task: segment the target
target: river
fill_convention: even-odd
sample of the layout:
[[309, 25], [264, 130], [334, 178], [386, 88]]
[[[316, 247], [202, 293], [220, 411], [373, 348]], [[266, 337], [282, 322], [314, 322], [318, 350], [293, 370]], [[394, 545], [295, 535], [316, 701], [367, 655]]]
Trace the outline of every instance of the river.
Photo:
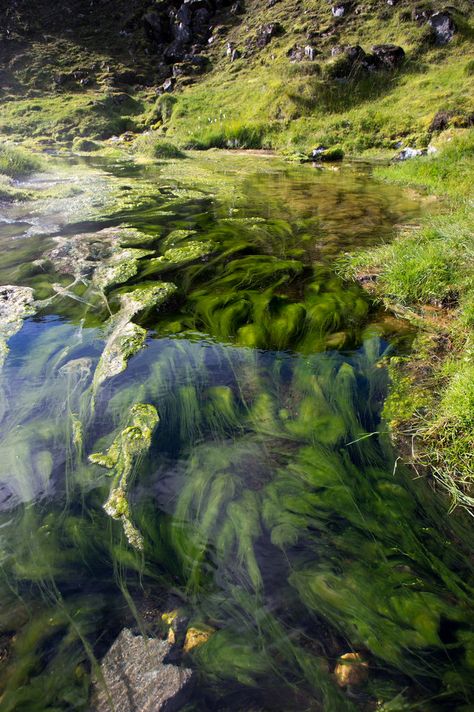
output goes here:
[[[22, 182], [32, 199], [0, 207], [0, 284], [26, 287], [24, 306], [6, 329], [0, 385], [0, 703], [2, 712], [90, 710], [91, 679], [110, 645], [125, 626], [150, 637], [166, 637], [171, 617], [180, 623], [173, 632], [175, 662], [195, 668], [198, 679], [186, 710], [258, 711], [347, 710], [474, 710], [473, 570], [462, 515], [451, 514], [426, 481], [404, 467], [390, 442], [382, 412], [388, 388], [387, 359], [410, 348], [412, 329], [372, 302], [365, 290], [338, 277], [337, 260], [344, 252], [392, 239], [400, 225], [415, 222], [424, 208], [421, 198], [375, 181], [364, 164], [331, 169], [289, 165], [273, 157], [212, 152], [154, 166], [102, 157], [51, 159], [51, 171]], [[333, 672], [340, 655], [354, 652], [365, 662], [361, 684], [338, 685]], [[200, 631], [204, 643], [182, 655], [183, 637], [190, 628]]]

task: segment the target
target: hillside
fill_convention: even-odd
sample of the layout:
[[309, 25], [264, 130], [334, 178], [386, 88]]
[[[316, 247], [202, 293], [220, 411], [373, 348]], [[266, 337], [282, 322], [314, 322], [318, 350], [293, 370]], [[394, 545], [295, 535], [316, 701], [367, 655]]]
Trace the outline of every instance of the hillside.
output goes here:
[[216, 0], [189, 0], [185, 2], [102, 0], [89, 3], [67, 0], [59, 13], [49, 2], [9, 1], [0, 13], [1, 53], [1, 99], [0, 134], [41, 143], [52, 139], [67, 144], [78, 136], [102, 139], [128, 131], [138, 132], [151, 128], [167, 134], [184, 147], [267, 147], [291, 153], [306, 152], [318, 144], [341, 147], [353, 155], [371, 150], [392, 152], [399, 144], [426, 147], [433, 134], [450, 126], [464, 127], [472, 124], [474, 110], [473, 3], [461, 0], [454, 7], [440, 1], [416, 3], [405, 0], [373, 0], [333, 3], [321, 0], [237, 0], [233, 4]]

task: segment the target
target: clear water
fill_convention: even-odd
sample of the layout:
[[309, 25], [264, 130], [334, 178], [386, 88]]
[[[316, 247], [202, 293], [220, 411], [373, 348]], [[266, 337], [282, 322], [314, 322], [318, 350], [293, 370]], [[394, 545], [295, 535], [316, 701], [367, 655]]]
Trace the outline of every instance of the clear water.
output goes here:
[[[177, 609], [182, 624], [176, 632], [175, 661], [195, 668], [199, 679], [187, 710], [281, 711], [322, 710], [474, 710], [473, 576], [466, 522], [432, 494], [426, 480], [416, 480], [402, 467], [389, 442], [381, 413], [389, 384], [384, 366], [387, 356], [409, 347], [411, 331], [375, 306], [358, 286], [343, 282], [336, 274], [337, 257], [345, 251], [392, 238], [396, 225], [416, 219], [422, 209], [416, 198], [374, 181], [364, 166], [333, 172], [285, 165], [272, 158], [213, 154], [155, 167], [101, 160], [57, 165], [58, 176], [32, 180], [39, 198], [23, 205], [4, 206], [0, 234], [0, 283], [32, 286], [41, 305], [9, 342], [9, 352], [1, 373], [0, 496], [0, 704], [2, 711], [89, 710], [91, 678], [102, 656], [125, 625], [149, 635], [167, 636], [163, 614]], [[129, 318], [147, 331], [143, 343], [115, 375], [98, 381], [97, 371], [120, 311], [121, 295], [158, 281], [177, 286], [170, 298]], [[107, 257], [102, 229], [125, 224], [140, 229], [148, 255], [138, 258], [136, 271], [124, 282], [97, 289], [93, 272]], [[360, 685], [339, 688], [332, 673], [340, 654], [358, 651], [370, 665], [368, 679]], [[74, 276], [77, 254], [60, 263], [51, 256], [55, 246], [71, 244], [79, 233], [95, 244], [95, 262]], [[182, 642], [189, 626], [211, 632], [208, 642], [183, 655]], [[142, 420], [137, 415], [136, 403], [149, 406]]]

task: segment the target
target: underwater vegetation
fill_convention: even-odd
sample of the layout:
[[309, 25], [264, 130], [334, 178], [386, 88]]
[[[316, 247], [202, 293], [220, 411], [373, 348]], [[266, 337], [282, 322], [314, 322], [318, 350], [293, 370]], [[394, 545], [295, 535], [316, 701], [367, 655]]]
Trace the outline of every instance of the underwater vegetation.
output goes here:
[[[238, 178], [234, 164], [214, 173], [214, 190], [204, 161], [194, 170], [206, 179], [201, 183], [184, 160], [180, 182], [155, 167], [124, 177], [124, 166], [112, 167], [126, 184], [146, 179], [149, 198], [134, 207], [130, 196], [98, 220], [71, 224], [40, 246], [32, 239], [28, 270], [13, 266], [11, 275], [34, 301], [35, 315], [20, 308], [1, 373], [0, 571], [0, 707], [11, 712], [88, 710], [91, 679], [98, 674], [100, 659], [123, 628], [132, 626], [152, 636], [165, 635], [164, 623], [177, 608], [188, 631], [206, 631], [195, 646], [173, 632], [174, 653], [200, 672], [189, 710], [270, 710], [279, 712], [419, 709], [428, 712], [467, 711], [474, 701], [473, 569], [467, 527], [461, 513], [449, 519], [425, 481], [416, 481], [398, 462], [381, 415], [389, 384], [385, 360], [410, 341], [410, 331], [387, 320], [358, 285], [342, 281], [333, 271], [333, 256], [354, 235], [370, 244], [369, 222], [378, 234], [414, 209], [412, 204], [396, 205], [393, 191], [371, 198], [369, 177], [355, 174], [333, 177], [261, 162]], [[339, 684], [335, 672], [342, 655], [359, 654], [368, 673], [360, 684]], [[334, 217], [334, 204], [347, 205]], [[357, 215], [348, 208], [363, 203]]]

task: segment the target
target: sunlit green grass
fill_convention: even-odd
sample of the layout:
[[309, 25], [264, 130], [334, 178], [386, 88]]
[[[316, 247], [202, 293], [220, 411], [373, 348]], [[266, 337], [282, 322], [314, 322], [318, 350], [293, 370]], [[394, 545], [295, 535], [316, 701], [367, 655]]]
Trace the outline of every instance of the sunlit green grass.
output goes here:
[[[442, 215], [426, 217], [419, 229], [402, 234], [391, 243], [343, 257], [340, 268], [348, 276], [356, 277], [366, 272], [377, 275], [375, 293], [396, 309], [400, 306], [423, 314], [424, 305], [448, 307], [450, 316], [444, 320], [441, 313], [439, 325], [426, 323], [425, 330], [435, 329], [431, 346], [427, 348], [421, 337], [415, 343], [415, 352], [407, 359], [402, 359], [401, 368], [391, 369], [395, 382], [392, 403], [389, 398], [386, 410], [391, 420], [399, 424], [401, 419], [417, 436], [420, 463], [429, 464], [436, 477], [448, 488], [454, 504], [461, 503], [470, 508], [474, 507], [472, 453], [474, 449], [474, 252], [474, 217], [472, 211], [472, 177], [474, 170], [474, 131], [456, 137], [452, 135], [436, 155], [376, 170], [380, 176], [404, 185], [425, 186], [445, 198]], [[423, 367], [423, 389], [430, 391], [430, 406], [420, 409], [419, 367]], [[435, 352], [441, 340], [444, 345], [444, 353]], [[397, 414], [397, 407], [403, 402], [404, 414]], [[409, 373], [415, 363], [410, 379], [406, 379], [406, 367]]]

